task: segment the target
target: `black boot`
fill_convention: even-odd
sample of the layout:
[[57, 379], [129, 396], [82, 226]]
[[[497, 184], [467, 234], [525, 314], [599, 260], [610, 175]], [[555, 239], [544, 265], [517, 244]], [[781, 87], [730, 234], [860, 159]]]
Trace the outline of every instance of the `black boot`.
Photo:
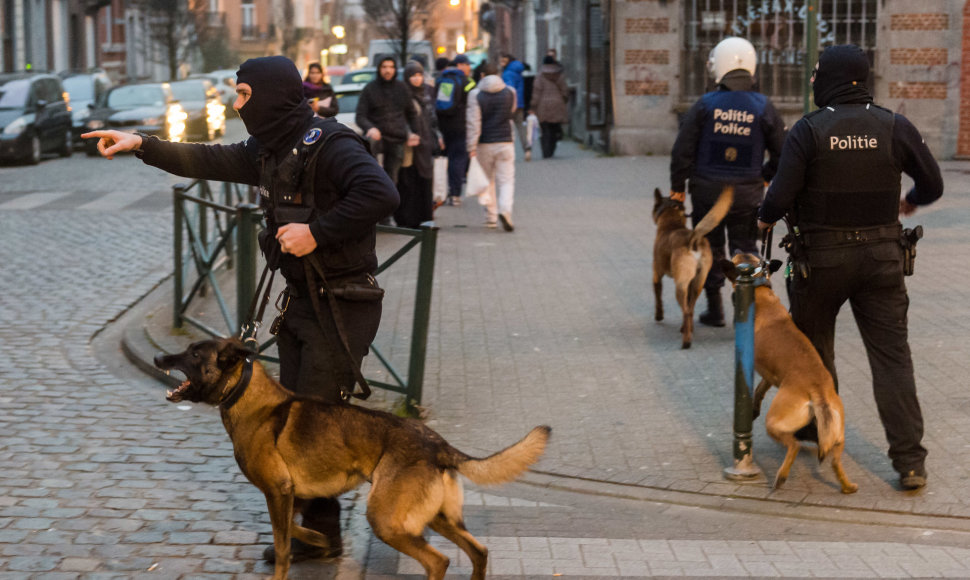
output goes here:
[[722, 297], [719, 289], [705, 289], [707, 299], [708, 309], [700, 315], [699, 319], [701, 323], [709, 326], [720, 327], [724, 327], [725, 325]]

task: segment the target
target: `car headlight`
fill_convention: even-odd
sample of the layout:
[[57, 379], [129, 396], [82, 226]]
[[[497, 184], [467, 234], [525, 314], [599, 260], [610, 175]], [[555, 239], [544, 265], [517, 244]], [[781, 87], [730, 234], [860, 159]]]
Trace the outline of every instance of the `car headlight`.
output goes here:
[[27, 126], [27, 122], [24, 116], [16, 119], [5, 127], [3, 131], [4, 134], [14, 136], [21, 134]]
[[166, 119], [169, 129], [169, 140], [175, 142], [181, 141], [184, 137], [186, 128], [185, 123], [188, 117], [181, 105], [175, 104], [169, 108], [166, 115]]
[[90, 120], [86, 123], [86, 127], [89, 129], [95, 130], [104, 128], [105, 122], [101, 120]]

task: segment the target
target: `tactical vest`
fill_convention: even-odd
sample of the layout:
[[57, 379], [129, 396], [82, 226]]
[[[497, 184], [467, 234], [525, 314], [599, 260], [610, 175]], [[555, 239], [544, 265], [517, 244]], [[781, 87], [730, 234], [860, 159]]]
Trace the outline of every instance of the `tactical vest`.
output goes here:
[[694, 173], [699, 177], [722, 183], [744, 183], [762, 180], [762, 168], [764, 161], [765, 142], [761, 124], [767, 104], [767, 96], [751, 91], [715, 91], [704, 95], [702, 99], [707, 113], [698, 145]]
[[898, 221], [901, 169], [893, 154], [892, 145], [894, 115], [891, 111], [869, 104], [844, 104], [820, 109], [804, 117], [815, 138], [816, 156], [806, 174], [806, 187], [796, 200], [798, 221], [803, 230], [813, 228], [868, 227], [894, 224]]
[[478, 103], [481, 109], [481, 131], [479, 143], [504, 143], [513, 141], [511, 121], [513, 116], [512, 109], [514, 98], [511, 90], [506, 87], [499, 91], [492, 93], [480, 91], [477, 96]]
[[[317, 157], [328, 142], [339, 135], [352, 135], [367, 149], [367, 144], [355, 132], [331, 118], [315, 117], [299, 142], [279, 160], [271, 154], [261, 154], [260, 205], [267, 217], [267, 235], [275, 237], [279, 227], [291, 223], [309, 223], [328, 211], [340, 200], [342, 193], [332, 186], [319, 187], [321, 183], [316, 179]], [[338, 276], [369, 271], [376, 258], [373, 254], [373, 239], [376, 235], [376, 228], [372, 228], [359, 239], [346, 242], [336, 247], [323, 248], [318, 246], [315, 252], [328, 273]], [[300, 259], [290, 254], [281, 254], [279, 265], [284, 277], [291, 282], [305, 280], [304, 268]]]

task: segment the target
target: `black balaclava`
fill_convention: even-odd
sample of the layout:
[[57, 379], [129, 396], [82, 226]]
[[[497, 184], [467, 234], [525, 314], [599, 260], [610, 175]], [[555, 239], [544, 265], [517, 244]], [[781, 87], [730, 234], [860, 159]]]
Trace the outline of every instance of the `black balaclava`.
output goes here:
[[295, 142], [312, 118], [313, 113], [304, 97], [302, 79], [294, 63], [288, 58], [281, 56], [251, 58], [241, 65], [237, 74], [237, 83], [249, 84], [253, 95], [238, 112], [248, 131], [263, 147], [274, 153], [285, 151]]
[[830, 46], [820, 56], [813, 86], [814, 99], [816, 106], [823, 107], [836, 104], [853, 103], [872, 103], [872, 97], [866, 85], [870, 69], [868, 58], [863, 50], [855, 44]]
[[[392, 84], [396, 81], [397, 73], [397, 65], [395, 59], [391, 56], [384, 56], [378, 64], [377, 79], [379, 81], [383, 84]], [[390, 61], [394, 66], [394, 73], [390, 80], [385, 80], [380, 74], [380, 68], [383, 63]]]

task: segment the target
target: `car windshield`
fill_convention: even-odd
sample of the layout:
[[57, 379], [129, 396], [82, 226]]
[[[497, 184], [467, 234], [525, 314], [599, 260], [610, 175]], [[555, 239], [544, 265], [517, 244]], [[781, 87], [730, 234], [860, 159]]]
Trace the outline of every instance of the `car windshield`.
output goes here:
[[93, 78], [85, 75], [66, 77], [62, 82], [65, 91], [69, 94], [72, 101], [94, 101], [94, 85]]
[[30, 84], [29, 80], [25, 79], [12, 80], [0, 85], [0, 109], [8, 109], [21, 108], [25, 106], [29, 94]]
[[354, 92], [350, 93], [336, 94], [338, 100], [340, 111], [347, 112], [356, 111], [360, 93], [358, 92]]
[[113, 108], [119, 108], [145, 106], [163, 106], [165, 103], [165, 94], [161, 87], [157, 85], [133, 85], [114, 89], [108, 95], [107, 106]]
[[186, 81], [170, 83], [174, 98], [180, 101], [196, 101], [205, 100], [205, 93], [202, 81]]

